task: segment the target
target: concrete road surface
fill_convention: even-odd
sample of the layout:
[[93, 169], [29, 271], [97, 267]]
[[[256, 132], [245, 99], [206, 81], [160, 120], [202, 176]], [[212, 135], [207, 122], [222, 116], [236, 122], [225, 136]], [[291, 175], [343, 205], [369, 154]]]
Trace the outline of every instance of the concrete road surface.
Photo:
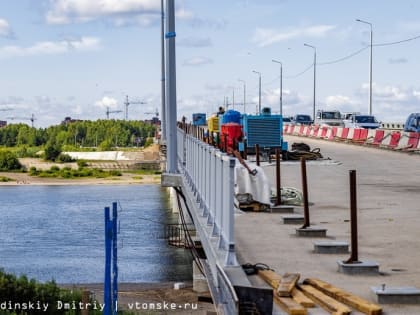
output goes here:
[[[374, 302], [371, 287], [384, 285], [388, 287], [415, 286], [420, 289], [420, 154], [411, 155], [361, 146], [295, 137], [286, 137], [290, 147], [292, 142], [305, 142], [312, 148], [320, 148], [324, 157], [332, 160], [326, 161], [308, 162], [307, 169], [309, 192], [311, 225], [327, 228], [327, 240], [350, 241], [350, 225], [349, 170], [357, 170], [358, 227], [359, 231], [359, 260], [379, 262], [380, 274], [371, 276], [346, 275], [338, 272], [337, 261], [349, 258], [350, 254], [314, 254], [313, 249], [313, 242], [322, 239], [296, 237], [295, 229], [300, 226], [283, 225], [282, 214], [248, 212], [236, 216], [235, 236], [240, 263], [265, 263], [281, 274], [288, 272], [300, 273], [302, 280], [306, 278], [318, 278]], [[294, 187], [301, 190], [300, 162], [283, 162], [281, 168], [282, 187]], [[420, 314], [420, 305], [383, 305], [384, 314]], [[275, 164], [266, 164], [264, 168], [273, 186], [275, 185]], [[309, 314], [327, 314], [321, 309], [314, 309]], [[253, 275], [250, 280], [255, 283], [263, 283]], [[302, 207], [296, 207], [295, 213], [303, 213]]]

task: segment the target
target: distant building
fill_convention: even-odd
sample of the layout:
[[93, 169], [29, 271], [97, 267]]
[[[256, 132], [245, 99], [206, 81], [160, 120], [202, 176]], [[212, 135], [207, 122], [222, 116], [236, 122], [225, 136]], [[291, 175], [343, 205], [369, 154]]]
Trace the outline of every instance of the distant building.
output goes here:
[[7, 125], [7, 121], [0, 120], [0, 128], [8, 126]]
[[145, 123], [149, 123], [153, 125], [160, 126], [161, 124], [161, 122], [158, 117], [153, 117], [152, 119], [148, 120], [144, 120]]
[[73, 123], [83, 121], [78, 119], [73, 119], [70, 117], [65, 117], [65, 119], [63, 120], [61, 124], [64, 125], [66, 125], [70, 123]]

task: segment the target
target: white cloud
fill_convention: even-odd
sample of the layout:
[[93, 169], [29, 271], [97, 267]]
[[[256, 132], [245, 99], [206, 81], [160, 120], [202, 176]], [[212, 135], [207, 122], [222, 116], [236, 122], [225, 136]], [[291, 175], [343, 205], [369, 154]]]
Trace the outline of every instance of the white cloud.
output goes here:
[[407, 63], [408, 61], [408, 59], [404, 57], [399, 57], [401, 58], [391, 58], [387, 61], [391, 64], [400, 64]]
[[196, 48], [207, 47], [212, 46], [212, 42], [210, 38], [208, 37], [202, 37], [204, 38], [198, 37], [186, 37], [178, 40], [177, 40], [176, 44], [179, 46], [188, 47], [192, 47]]
[[330, 96], [326, 97], [326, 101], [325, 102], [327, 109], [333, 109], [342, 108], [346, 106], [352, 105], [352, 102], [348, 96], [338, 95], [332, 95], [334, 96]]
[[5, 20], [0, 18], [0, 36], [3, 37], [12, 37], [13, 35], [13, 33], [8, 22]]
[[62, 54], [67, 53], [73, 51], [89, 51], [96, 50], [100, 48], [100, 39], [93, 37], [83, 37], [76, 40], [63, 40], [55, 42], [48, 41], [44, 42], [40, 42], [28, 47], [12, 46], [6, 46], [0, 47], [0, 58], [21, 57], [29, 56], [46, 55], [51, 55]]
[[200, 56], [196, 56], [186, 60], [184, 60], [183, 65], [186, 66], [199, 66], [207, 64], [212, 64], [213, 62], [213, 60], [209, 58]]
[[112, 108], [117, 108], [118, 102], [117, 100], [111, 97], [105, 96], [102, 99], [95, 102], [95, 106], [97, 106], [102, 108], [106, 108], [108, 107], [114, 109]]
[[[395, 101], [402, 102], [411, 100], [413, 95], [413, 91], [411, 89], [403, 88], [395, 86], [380, 86], [376, 84], [373, 84], [373, 95], [376, 99], [388, 101]], [[367, 88], [367, 85], [362, 86], [366, 88]]]
[[141, 14], [155, 14], [157, 18], [160, 13], [160, 1], [154, 0], [72, 0], [50, 0], [50, 10], [47, 12], [46, 19], [49, 24], [66, 24], [74, 22], [86, 22], [103, 17], [110, 17], [122, 19], [123, 16], [127, 17], [127, 15], [133, 16]]
[[263, 47], [271, 45], [278, 42], [292, 39], [300, 37], [321, 37], [326, 36], [328, 32], [336, 28], [336, 26], [332, 25], [315, 25], [313, 26], [296, 28], [290, 29], [286, 31], [282, 31], [274, 29], [261, 28], [257, 28], [254, 33], [253, 40], [258, 46]]
[[54, 42], [50, 41], [40, 42], [28, 47], [12, 46], [8, 46], [0, 47], [0, 58], [19, 57], [41, 55], [64, 54], [73, 51], [87, 51], [96, 50], [100, 48], [100, 39], [93, 37], [82, 37], [81, 39], [75, 40], [63, 40]]

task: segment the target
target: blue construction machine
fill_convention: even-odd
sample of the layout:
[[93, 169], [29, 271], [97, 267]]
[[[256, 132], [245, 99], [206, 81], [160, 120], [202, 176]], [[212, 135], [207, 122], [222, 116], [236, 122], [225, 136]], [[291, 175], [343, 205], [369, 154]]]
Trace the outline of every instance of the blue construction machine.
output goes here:
[[192, 118], [192, 124], [195, 126], [205, 126], [207, 124], [206, 119], [206, 114], [204, 113], [193, 113]]
[[242, 117], [242, 121], [244, 136], [244, 149], [249, 154], [255, 154], [255, 147], [258, 143], [260, 150], [271, 154], [275, 153], [275, 149], [279, 148], [282, 152], [288, 150], [287, 142], [283, 141], [283, 124], [282, 115], [272, 115], [269, 107], [264, 107], [259, 115], [250, 115], [244, 114]]

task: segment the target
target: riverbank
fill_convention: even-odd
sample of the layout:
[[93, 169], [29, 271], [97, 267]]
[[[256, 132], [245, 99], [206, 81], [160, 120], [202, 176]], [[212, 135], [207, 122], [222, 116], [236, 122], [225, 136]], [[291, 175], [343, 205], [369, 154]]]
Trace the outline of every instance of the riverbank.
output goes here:
[[1, 172], [0, 177], [9, 178], [9, 181], [0, 181], [0, 186], [30, 185], [108, 185], [106, 184], [112, 185], [151, 184], [159, 184], [161, 180], [160, 175], [140, 175], [132, 173], [124, 173], [120, 176], [116, 176], [104, 178], [78, 178], [72, 179], [54, 178], [50, 178], [31, 176], [27, 173], [7, 172]]

